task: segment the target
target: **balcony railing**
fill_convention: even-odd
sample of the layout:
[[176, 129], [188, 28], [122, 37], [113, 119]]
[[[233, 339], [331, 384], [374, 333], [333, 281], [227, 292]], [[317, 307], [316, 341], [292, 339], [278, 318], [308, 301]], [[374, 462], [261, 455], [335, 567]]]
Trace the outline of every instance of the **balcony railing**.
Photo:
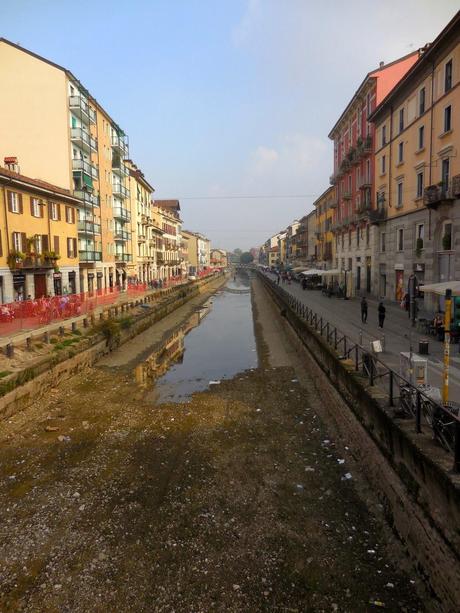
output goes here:
[[138, 243], [145, 243], [146, 241], [146, 236], [143, 234], [138, 234], [137, 241], [138, 239]]
[[89, 152], [97, 150], [97, 140], [92, 137], [89, 133], [81, 128], [71, 128], [70, 136], [72, 141], [79, 145], [84, 151]]
[[101, 234], [101, 224], [90, 221], [82, 220], [78, 220], [78, 229], [79, 233], [86, 234]]
[[359, 183], [359, 189], [362, 190], [369, 189], [372, 187], [372, 183], [370, 178], [368, 177], [362, 177]]
[[112, 189], [113, 195], [124, 199], [129, 198], [129, 191], [125, 186], [120, 183], [114, 182], [112, 186]]
[[378, 224], [379, 222], [384, 221], [387, 217], [387, 211], [385, 208], [379, 207], [379, 208], [372, 210], [368, 211], [368, 216], [370, 223], [374, 224]]
[[329, 208], [333, 209], [337, 208], [338, 204], [338, 200], [337, 197], [335, 197], [331, 199], [329, 203]]
[[122, 177], [128, 176], [129, 175], [129, 171], [123, 162], [123, 160], [118, 156], [114, 156], [112, 159], [112, 171]]
[[460, 175], [456, 175], [449, 181], [434, 185], [429, 186], [424, 189], [424, 202], [425, 206], [434, 208], [441, 204], [452, 204], [455, 199], [460, 196]]
[[113, 217], [117, 219], [120, 219], [124, 221], [130, 221], [131, 219], [131, 214], [129, 210], [125, 208], [121, 207], [114, 207], [113, 210]]
[[112, 133], [111, 143], [112, 147], [119, 152], [123, 159], [128, 156], [128, 145], [126, 141], [126, 137], [117, 135]]
[[72, 168], [75, 173], [80, 171], [97, 180], [99, 175], [97, 168], [92, 164], [84, 160], [80, 159], [72, 159]]
[[132, 254], [126, 253], [115, 253], [115, 261], [118, 262], [131, 262], [132, 260]]
[[343, 200], [351, 200], [352, 196], [351, 192], [347, 190], [342, 193], [342, 196]]
[[69, 107], [75, 115], [79, 117], [84, 123], [89, 123], [90, 119], [90, 108], [87, 100], [78, 94], [74, 96], [69, 96]]
[[114, 232], [114, 236], [115, 240], [120, 241], [120, 240], [124, 241], [129, 240], [129, 232], [125, 230], [119, 229], [115, 229]]
[[76, 197], [83, 201], [83, 203], [89, 207], [100, 207], [99, 196], [95, 195], [83, 190], [75, 190], [74, 193], [75, 197]]
[[79, 252], [79, 256], [80, 262], [95, 262], [102, 261], [102, 252], [96, 251], [80, 250]]

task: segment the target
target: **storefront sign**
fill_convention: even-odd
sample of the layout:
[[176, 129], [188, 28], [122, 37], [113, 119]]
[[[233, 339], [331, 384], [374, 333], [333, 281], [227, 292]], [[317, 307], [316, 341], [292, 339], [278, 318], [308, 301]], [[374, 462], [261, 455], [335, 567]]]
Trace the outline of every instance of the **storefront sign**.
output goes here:
[[58, 272], [60, 273], [53, 273], [53, 278], [56, 279], [61, 279], [62, 277], [62, 273]]
[[424, 272], [425, 270], [425, 264], [423, 263], [414, 263], [414, 267], [413, 268], [415, 272]]

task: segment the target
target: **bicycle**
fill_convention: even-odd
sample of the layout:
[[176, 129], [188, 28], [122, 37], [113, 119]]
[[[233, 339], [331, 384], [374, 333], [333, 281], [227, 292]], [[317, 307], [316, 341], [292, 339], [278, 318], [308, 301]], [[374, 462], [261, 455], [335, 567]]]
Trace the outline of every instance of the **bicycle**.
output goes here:
[[443, 406], [448, 410], [443, 410], [438, 407], [435, 408], [433, 415], [433, 428], [434, 436], [445, 450], [452, 453], [454, 451], [455, 441], [455, 426], [456, 420], [454, 417], [459, 417], [460, 404], [453, 402], [448, 402]]

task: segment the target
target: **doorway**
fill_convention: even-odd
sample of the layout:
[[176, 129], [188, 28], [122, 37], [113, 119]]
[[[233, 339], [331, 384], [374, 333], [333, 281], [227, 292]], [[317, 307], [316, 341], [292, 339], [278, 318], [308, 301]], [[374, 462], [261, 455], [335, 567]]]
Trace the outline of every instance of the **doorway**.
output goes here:
[[46, 286], [46, 274], [35, 274], [34, 276], [35, 298], [35, 300], [47, 295]]

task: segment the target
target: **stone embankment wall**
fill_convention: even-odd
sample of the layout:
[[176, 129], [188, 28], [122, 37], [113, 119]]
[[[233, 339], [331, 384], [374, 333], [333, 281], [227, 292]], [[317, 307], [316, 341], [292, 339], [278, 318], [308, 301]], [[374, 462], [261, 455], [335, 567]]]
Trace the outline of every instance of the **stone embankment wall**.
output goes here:
[[355, 373], [349, 363], [341, 359], [319, 334], [294, 312], [267, 279], [261, 275], [266, 288], [283, 313], [310, 354], [327, 376], [344, 401], [340, 406], [324, 403], [328, 416], [352, 448], [364, 474], [379, 497], [387, 520], [396, 536], [401, 540], [417, 571], [439, 604], [439, 610], [448, 613], [459, 610], [460, 578], [460, 477], [449, 470], [453, 460], [442, 450], [434, 449], [429, 432], [416, 434], [410, 424], [401, 420], [395, 420], [377, 387], [368, 388], [364, 378]]
[[[58, 386], [60, 381], [75, 374], [84, 368], [90, 366], [114, 347], [118, 347], [145, 330], [202, 292], [209, 291], [212, 286], [216, 289], [227, 280], [224, 274], [203, 279], [157, 293], [153, 293], [144, 297], [125, 304], [109, 308], [99, 315], [97, 324], [95, 318], [90, 324], [95, 325], [94, 334], [90, 328], [88, 335], [83, 337], [77, 345], [44, 356], [6, 382], [12, 389], [0, 396], [0, 418], [5, 418], [37, 401], [52, 388]], [[129, 326], [121, 326], [116, 344], [109, 343], [99, 331], [97, 325], [109, 319], [122, 322], [129, 320]]]

